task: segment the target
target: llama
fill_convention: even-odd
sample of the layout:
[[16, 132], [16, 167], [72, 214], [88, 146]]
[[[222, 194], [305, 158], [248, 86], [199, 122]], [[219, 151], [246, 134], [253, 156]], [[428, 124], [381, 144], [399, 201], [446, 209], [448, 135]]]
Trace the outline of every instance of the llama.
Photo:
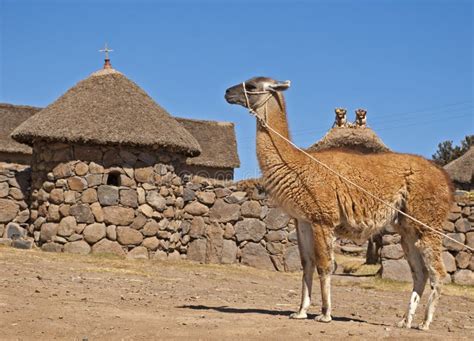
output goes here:
[[[333, 235], [359, 241], [364, 240], [392, 224], [402, 237], [402, 246], [412, 272], [413, 290], [404, 318], [398, 323], [399, 327], [411, 328], [414, 314], [429, 277], [431, 290], [423, 321], [418, 328], [428, 330], [441, 290], [441, 279], [446, 274], [441, 256], [443, 239], [435, 232], [415, 223], [343, 180], [293, 146], [282, 138], [290, 139], [283, 91], [289, 88], [289, 82], [279, 82], [270, 78], [256, 77], [227, 89], [225, 97], [228, 103], [240, 105], [249, 109], [257, 118], [257, 156], [266, 188], [274, 200], [291, 216], [297, 221], [297, 236], [303, 270], [301, 303], [298, 311], [289, 317], [296, 319], [306, 319], [311, 302], [312, 283], [315, 266], [319, 275], [322, 300], [322, 313], [316, 317], [316, 321], [331, 322], [331, 303], [330, 280], [333, 263]], [[346, 150], [333, 149], [311, 152], [311, 155], [381, 199], [405, 213], [410, 215], [439, 230], [448, 215], [452, 202], [452, 191], [449, 179], [444, 171], [422, 157], [390, 152], [364, 155]]]

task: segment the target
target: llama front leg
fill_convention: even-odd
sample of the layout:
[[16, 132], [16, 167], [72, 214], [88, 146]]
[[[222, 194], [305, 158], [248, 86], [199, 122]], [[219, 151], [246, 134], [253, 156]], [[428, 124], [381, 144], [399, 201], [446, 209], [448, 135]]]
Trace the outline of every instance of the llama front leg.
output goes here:
[[320, 322], [329, 322], [332, 320], [331, 313], [331, 275], [334, 262], [333, 245], [333, 234], [331, 229], [329, 226], [315, 225], [313, 227], [314, 231], [316, 267], [319, 275], [322, 301], [322, 314], [315, 317], [315, 319]]
[[290, 318], [295, 319], [303, 319], [307, 318], [307, 311], [311, 304], [311, 298], [312, 286], [315, 263], [313, 233], [311, 224], [305, 221], [297, 220], [297, 230], [298, 244], [303, 271], [302, 284], [302, 289], [301, 302], [299, 311], [290, 315]]

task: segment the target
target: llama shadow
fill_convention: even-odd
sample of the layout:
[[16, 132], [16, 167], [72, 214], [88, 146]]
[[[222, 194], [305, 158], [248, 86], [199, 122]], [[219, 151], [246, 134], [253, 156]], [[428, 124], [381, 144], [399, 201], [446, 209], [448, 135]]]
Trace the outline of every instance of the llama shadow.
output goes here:
[[[183, 305], [176, 308], [183, 309], [188, 309], [201, 311], [202, 310], [210, 310], [217, 311], [222, 313], [239, 314], [261, 314], [275, 316], [288, 316], [295, 312], [286, 310], [285, 311], [277, 310], [260, 309], [252, 308], [236, 308], [225, 306], [214, 306], [216, 307], [201, 305]], [[344, 322], [357, 322], [371, 324], [376, 325], [380, 325], [356, 318], [352, 318], [333, 316], [332, 319], [333, 321]], [[318, 315], [314, 314], [308, 314], [308, 320], [314, 319]]]

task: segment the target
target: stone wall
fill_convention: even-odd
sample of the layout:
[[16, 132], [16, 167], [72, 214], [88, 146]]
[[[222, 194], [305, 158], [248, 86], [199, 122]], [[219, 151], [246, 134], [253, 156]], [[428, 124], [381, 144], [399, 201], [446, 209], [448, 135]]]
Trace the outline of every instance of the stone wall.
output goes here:
[[242, 192], [231, 183], [196, 177], [190, 177], [181, 174], [184, 158], [154, 150], [147, 151], [129, 148], [72, 146], [60, 144], [50, 145], [35, 145], [34, 150], [35, 159], [33, 163], [30, 230], [38, 246], [47, 251], [66, 252], [82, 254], [108, 252], [131, 258], [186, 258], [201, 262], [230, 264], [238, 262], [260, 268], [283, 270], [292, 270], [300, 267], [294, 225], [283, 212], [269, 203], [265, 194], [254, 188]]
[[24, 247], [29, 248], [32, 244], [32, 240], [27, 238], [29, 225], [28, 222], [30, 213], [27, 201], [29, 194], [31, 173], [29, 167], [23, 165], [0, 162], [0, 244], [9, 245], [13, 244], [17, 247]]
[[[471, 251], [460, 245], [444, 237], [443, 242], [443, 259], [448, 275], [445, 279], [446, 282], [452, 282], [463, 285], [474, 285], [474, 257]], [[458, 241], [470, 247], [474, 247], [474, 201], [471, 201], [468, 195], [456, 196], [456, 202], [453, 207], [447, 221], [443, 227], [444, 233]], [[411, 281], [411, 273], [407, 262], [404, 258], [404, 254], [400, 243], [401, 237], [393, 230], [389, 230], [383, 237], [383, 245], [381, 250], [382, 268], [382, 277], [395, 280]]]

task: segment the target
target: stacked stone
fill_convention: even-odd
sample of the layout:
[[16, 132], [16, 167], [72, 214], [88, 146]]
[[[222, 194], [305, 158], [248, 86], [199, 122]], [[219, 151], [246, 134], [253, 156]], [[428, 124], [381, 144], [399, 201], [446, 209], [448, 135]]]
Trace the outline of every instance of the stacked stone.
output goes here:
[[[469, 195], [457, 196], [447, 222], [443, 225], [443, 232], [452, 238], [460, 242], [461, 244], [456, 243], [447, 238], [443, 238], [443, 259], [448, 275], [444, 280], [447, 282], [452, 282], [463, 285], [474, 285], [474, 257], [471, 251], [466, 248], [463, 244], [473, 248], [474, 246], [474, 201], [469, 200]], [[396, 280], [411, 281], [411, 274], [408, 264], [404, 258], [404, 254], [400, 243], [401, 237], [392, 230], [389, 230], [383, 237], [383, 246], [381, 250], [382, 266], [382, 277]]]
[[33, 183], [31, 219], [34, 237], [43, 250], [83, 254], [92, 253], [112, 253], [122, 256], [126, 254], [133, 258], [146, 258], [153, 257], [157, 250], [176, 256], [186, 252], [185, 246], [186, 241], [181, 238], [181, 230], [180, 218], [183, 213], [183, 188], [181, 178], [176, 175], [173, 164], [177, 163], [179, 156], [156, 151], [147, 152], [142, 149], [105, 147], [55, 144], [56, 145], [35, 146], [35, 160], [33, 168]]
[[33, 243], [31, 238], [28, 238], [28, 221], [30, 216], [30, 212], [28, 206], [27, 201], [30, 184], [30, 169], [28, 166], [9, 163], [0, 163], [0, 244], [5, 245], [11, 245], [15, 247], [28, 249], [32, 247]]
[[239, 263], [258, 268], [282, 271], [292, 271], [300, 268], [300, 263], [296, 239], [295, 225], [284, 212], [272, 205], [267, 198], [266, 194], [261, 192], [256, 188], [250, 188], [247, 192], [237, 190], [236, 186], [218, 187], [211, 185], [206, 181], [190, 184], [184, 189], [185, 215], [187, 226], [185, 230], [190, 239], [187, 255], [188, 259], [201, 262], [230, 264]]

